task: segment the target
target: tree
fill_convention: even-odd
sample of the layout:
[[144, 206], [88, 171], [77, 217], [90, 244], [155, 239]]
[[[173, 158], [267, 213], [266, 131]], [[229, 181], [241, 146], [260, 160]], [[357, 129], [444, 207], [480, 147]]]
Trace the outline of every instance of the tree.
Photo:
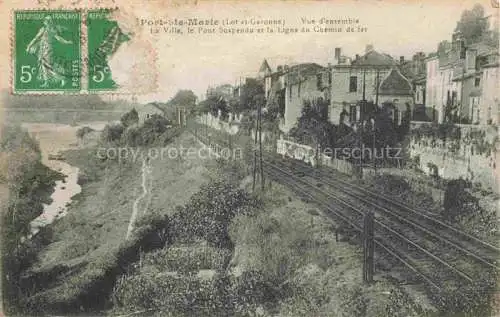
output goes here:
[[125, 129], [122, 124], [116, 124], [112, 125], [106, 125], [102, 132], [101, 133], [101, 140], [105, 142], [110, 142], [119, 141]]
[[328, 119], [328, 103], [321, 98], [312, 102], [307, 100], [304, 102], [301, 115], [298, 119], [296, 124], [289, 133], [300, 142], [309, 143], [314, 143], [315, 145], [319, 145], [323, 148], [330, 148], [333, 146], [335, 139], [335, 134], [336, 128]]
[[126, 113], [122, 116], [120, 120], [122, 124], [125, 128], [138, 123], [139, 121], [139, 117], [137, 112], [135, 109], [135, 108], [130, 111]]
[[235, 97], [228, 99], [228, 110], [233, 113], [240, 113], [245, 108], [243, 108], [239, 98]]
[[247, 109], [257, 109], [256, 98], [265, 98], [265, 93], [264, 88], [261, 82], [256, 79], [251, 78], [247, 78], [245, 84], [241, 87], [240, 106], [241, 107], [240, 111]]
[[395, 107], [392, 103], [385, 103], [375, 116], [375, 123], [376, 143], [375, 145], [377, 148], [392, 147], [398, 142], [398, 134], [395, 128], [393, 120], [390, 114], [390, 109]]
[[167, 103], [168, 106], [173, 107], [182, 107], [187, 108], [188, 112], [192, 112], [194, 110], [196, 103], [197, 98], [193, 91], [189, 90], [179, 90], [175, 95], [174, 97], [170, 99]]
[[145, 121], [143, 126], [139, 129], [139, 133], [141, 138], [142, 145], [149, 145], [154, 143], [161, 134], [165, 133], [171, 124], [169, 120], [162, 116], [155, 114]]
[[465, 40], [466, 44], [479, 43], [484, 37], [484, 35], [488, 33], [489, 27], [489, 23], [485, 15], [484, 9], [482, 5], [476, 4], [471, 10], [467, 10], [463, 11], [460, 21], [458, 21], [456, 26], [455, 31], [459, 31], [463, 36]]
[[228, 112], [229, 112], [229, 108], [226, 101], [222, 96], [218, 95], [211, 95], [205, 100], [200, 103], [198, 108], [200, 112], [205, 113], [209, 112], [210, 113], [214, 116], [218, 116], [219, 112], [220, 111], [222, 119], [223, 118], [227, 118]]

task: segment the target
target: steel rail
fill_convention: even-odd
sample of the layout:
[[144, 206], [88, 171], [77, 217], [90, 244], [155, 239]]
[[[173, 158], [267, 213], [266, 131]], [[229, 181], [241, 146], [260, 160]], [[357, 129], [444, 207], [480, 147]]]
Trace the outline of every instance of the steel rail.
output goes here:
[[395, 217], [404, 222], [438, 239], [471, 257], [472, 258], [497, 270], [500, 270], [500, 266], [497, 265], [491, 262], [480, 255], [471, 251], [470, 251], [463, 246], [459, 245], [448, 238], [441, 235], [433, 231], [426, 228], [422, 225], [416, 222], [410, 220], [402, 216], [396, 211], [390, 210], [379, 204], [375, 202], [366, 199], [346, 187], [326, 179], [326, 177], [319, 177], [309, 176], [317, 180], [319, 180], [334, 188], [338, 189], [351, 196], [388, 214]]
[[[468, 275], [434, 254], [406, 237], [377, 220], [374, 220], [381, 226], [388, 231], [396, 235], [401, 239], [417, 248], [428, 256], [442, 264], [463, 278], [472, 283], [472, 279]], [[313, 184], [298, 178], [294, 175], [286, 171], [274, 164], [270, 163], [267, 160], [263, 162], [272, 168], [280, 170], [283, 173], [287, 174], [289, 177], [304, 183], [325, 195], [339, 201], [349, 208], [363, 215], [364, 213], [351, 204], [345, 201], [341, 198], [318, 188]], [[455, 244], [451, 241], [432, 232], [420, 225], [419, 224], [421, 230], [434, 236], [441, 240], [450, 244], [459, 250], [468, 254], [486, 264], [495, 267], [497, 266], [490, 263], [479, 256]], [[385, 212], [393, 215], [407, 223], [414, 225], [414, 224], [395, 212], [387, 210], [386, 208], [375, 203], [362, 199], [366, 203], [374, 206], [385, 211]], [[359, 231], [362, 230], [354, 224], [344, 215], [329, 208], [326, 209], [334, 213]], [[338, 181], [349, 187], [364, 191], [362, 188], [341, 180]], [[410, 264], [405, 262], [403, 258], [397, 258], [405, 265], [412, 270], [415, 268]], [[386, 246], [382, 244], [381, 247], [393, 256], [392, 252]], [[411, 210], [411, 212], [419, 216], [426, 216], [417, 211]], [[353, 191], [349, 192], [343, 188], [341, 189], [350, 196], [353, 196]], [[333, 187], [339, 188], [340, 185], [334, 185], [329, 181], [326, 183]], [[367, 190], [365, 191], [371, 196], [376, 195], [372, 192]], [[316, 180], [323, 181], [325, 180], [317, 177], [311, 177]], [[224, 144], [229, 143], [224, 140], [220, 140]], [[200, 139], [203, 137], [201, 136], [194, 135]], [[432, 286], [440, 289], [436, 284]], [[310, 197], [314, 197], [310, 194], [305, 194]], [[403, 206], [406, 210], [411, 208]], [[477, 238], [473, 237], [479, 241], [484, 242]], [[304, 189], [300, 191], [304, 193]], [[311, 167], [307, 166], [308, 170]], [[359, 199], [361, 197], [355, 196]], [[385, 216], [384, 219], [388, 220]], [[459, 230], [454, 228], [452, 229]]]
[[[442, 288], [432, 281], [432, 279], [422, 272], [417, 268], [406, 260], [399, 254], [398, 254], [388, 246], [383, 243], [387, 241], [379, 237], [375, 237], [374, 240], [375, 244], [391, 255], [416, 274], [431, 286], [435, 288], [440, 292], [442, 291]], [[342, 213], [331, 208], [329, 204], [321, 201], [317, 198], [298, 185], [290, 183], [286, 178], [287, 186], [296, 187], [295, 191], [297, 191], [323, 206], [322, 207], [338, 216], [344, 221], [348, 223], [359, 232], [361, 233], [363, 232], [362, 228], [357, 225], [353, 223]], [[266, 174], [271, 174], [271, 178], [273, 172], [266, 170]], [[273, 176], [279, 179], [281, 177], [275, 175]], [[326, 216], [331, 216], [327, 214]]]
[[[391, 232], [396, 235], [402, 240], [412, 245], [428, 256], [450, 269], [469, 282], [473, 282], [473, 279], [465, 273], [458, 269], [441, 258], [403, 235], [396, 231], [390, 228], [378, 220], [376, 218], [374, 222], [381, 226], [385, 229]], [[265, 164], [275, 169], [279, 170], [283, 173], [288, 175], [288, 177], [297, 179], [303, 183], [314, 188], [316, 190], [332, 198], [341, 203], [348, 208], [353, 210], [362, 215], [366, 214], [354, 206], [335, 195], [325, 191], [321, 189], [317, 189], [314, 185], [304, 180], [298, 178], [292, 174], [269, 162], [265, 162]]]

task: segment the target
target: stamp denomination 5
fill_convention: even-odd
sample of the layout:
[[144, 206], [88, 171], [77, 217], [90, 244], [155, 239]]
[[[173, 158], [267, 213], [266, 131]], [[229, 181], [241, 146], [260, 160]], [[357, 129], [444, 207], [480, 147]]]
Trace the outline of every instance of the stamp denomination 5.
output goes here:
[[14, 16], [14, 22], [13, 87], [15, 92], [68, 91], [79, 91], [81, 87], [81, 48], [80, 44], [81, 28], [81, 13], [77, 11], [52, 10], [54, 11], [15, 11]]

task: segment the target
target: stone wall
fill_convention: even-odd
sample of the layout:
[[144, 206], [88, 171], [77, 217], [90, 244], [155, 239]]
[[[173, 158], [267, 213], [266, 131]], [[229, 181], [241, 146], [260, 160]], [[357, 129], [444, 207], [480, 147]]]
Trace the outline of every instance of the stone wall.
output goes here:
[[[497, 151], [500, 144], [496, 138], [497, 132], [495, 127], [475, 126], [460, 125], [461, 135], [460, 139], [444, 140], [432, 137], [423, 137], [411, 136], [409, 147], [409, 151], [410, 157], [417, 160], [419, 168], [427, 174], [432, 175], [437, 172], [439, 176], [445, 179], [454, 179], [461, 178], [472, 181], [474, 183], [481, 183], [482, 187], [498, 192], [498, 183], [496, 178], [498, 161]], [[479, 138], [471, 138], [471, 133], [476, 133], [483, 132], [483, 137]]]
[[242, 115], [238, 115], [230, 113], [229, 116], [228, 121], [225, 121], [220, 118], [220, 116], [214, 116], [209, 113], [197, 116], [196, 121], [201, 124], [207, 125], [217, 130], [226, 132], [227, 133], [233, 135], [237, 134], [240, 128], [240, 124], [242, 119]]
[[334, 169], [344, 174], [353, 175], [353, 165], [347, 161], [339, 159], [332, 158], [324, 154], [317, 155], [316, 149], [310, 146], [304, 145], [283, 139], [279, 139], [277, 142], [277, 153], [282, 155], [284, 157], [289, 157], [298, 160], [302, 161], [314, 167], [318, 165], [318, 162], [322, 166], [326, 166]]

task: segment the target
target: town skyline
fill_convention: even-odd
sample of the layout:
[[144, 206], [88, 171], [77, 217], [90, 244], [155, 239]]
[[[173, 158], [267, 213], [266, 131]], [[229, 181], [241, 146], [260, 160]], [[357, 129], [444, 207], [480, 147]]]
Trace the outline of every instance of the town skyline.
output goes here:
[[[330, 33], [279, 35], [241, 36], [241, 42], [222, 35], [212, 35], [205, 40], [199, 37], [174, 39], [166, 45], [158, 43], [158, 56], [169, 56], [168, 62], [166, 57], [159, 60], [159, 69], [169, 70], [160, 72], [157, 92], [138, 96], [139, 102], [167, 101], [180, 89], [190, 89], [199, 97], [203, 96], [207, 88], [224, 84], [237, 84], [240, 78], [255, 76], [260, 65], [265, 58], [273, 69], [284, 64], [316, 63], [325, 66], [334, 61], [334, 47], [341, 47], [343, 55], [350, 57], [364, 54], [366, 45], [371, 45], [379, 52], [388, 54], [398, 60], [401, 55], [408, 59], [418, 52], [430, 53], [436, 52], [439, 42], [450, 39], [463, 10], [471, 9], [477, 2], [485, 8], [485, 16], [489, 17], [491, 29], [498, 26], [498, 9], [493, 9], [488, 1], [464, 1], [459, 4], [443, 3], [411, 3], [406, 5], [390, 3], [382, 6], [377, 2], [372, 2], [357, 13], [360, 21], [369, 28], [367, 33], [340, 34]], [[333, 6], [319, 3], [304, 9], [305, 13], [298, 9], [296, 15], [286, 15], [290, 22], [303, 16], [316, 17], [328, 16]], [[343, 16], [343, 12], [353, 12], [351, 4], [347, 3], [335, 8], [336, 16]], [[213, 4], [205, 15], [219, 17], [217, 6]], [[274, 4], [268, 9], [269, 17], [274, 16], [281, 6]], [[179, 57], [175, 52], [175, 43], [187, 47]], [[191, 57], [192, 53], [202, 50], [203, 54], [201, 58]], [[443, 20], [442, 12], [448, 12], [447, 19]], [[237, 11], [252, 12], [239, 7]], [[370, 11], [378, 13], [370, 18]], [[190, 77], [186, 74], [197, 74]], [[396, 16], [394, 12], [402, 13]], [[229, 53], [226, 47], [231, 47]]]

